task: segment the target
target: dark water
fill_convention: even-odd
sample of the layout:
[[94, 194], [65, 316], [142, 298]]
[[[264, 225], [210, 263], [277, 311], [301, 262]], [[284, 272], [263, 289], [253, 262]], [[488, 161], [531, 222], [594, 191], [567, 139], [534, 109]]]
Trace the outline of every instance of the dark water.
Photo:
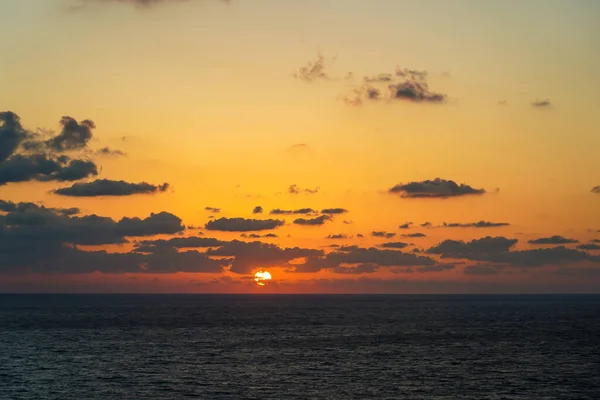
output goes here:
[[293, 296], [147, 295], [28, 295], [0, 296], [0, 399], [453, 399], [600, 399], [600, 296]]

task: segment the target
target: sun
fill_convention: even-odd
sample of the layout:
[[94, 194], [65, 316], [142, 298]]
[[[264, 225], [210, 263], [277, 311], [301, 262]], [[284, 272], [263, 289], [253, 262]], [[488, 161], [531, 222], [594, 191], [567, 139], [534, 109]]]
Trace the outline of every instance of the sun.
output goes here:
[[254, 279], [258, 286], [265, 286], [268, 282], [272, 278], [270, 273], [267, 271], [261, 270], [257, 272], [256, 273]]

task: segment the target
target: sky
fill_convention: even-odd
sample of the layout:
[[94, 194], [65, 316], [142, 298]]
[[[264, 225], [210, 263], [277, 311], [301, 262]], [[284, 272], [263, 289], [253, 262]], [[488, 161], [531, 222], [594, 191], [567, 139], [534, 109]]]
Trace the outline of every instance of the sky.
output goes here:
[[[0, 252], [0, 292], [271, 293], [578, 293], [600, 291], [600, 29], [600, 3], [593, 0], [506, 0], [305, 0], [301, 2], [266, 0], [7, 0], [0, 2]], [[256, 285], [252, 276], [263, 268], [274, 277], [265, 287]]]

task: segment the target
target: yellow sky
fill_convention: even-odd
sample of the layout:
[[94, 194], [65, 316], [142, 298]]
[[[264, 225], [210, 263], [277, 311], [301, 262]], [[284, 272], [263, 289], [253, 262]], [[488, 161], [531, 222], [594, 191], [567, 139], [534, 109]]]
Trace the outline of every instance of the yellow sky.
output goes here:
[[[0, 43], [4, 54], [0, 63], [0, 110], [17, 112], [25, 128], [61, 130], [58, 122], [63, 115], [95, 121], [91, 150], [107, 146], [127, 153], [126, 157], [92, 157], [101, 168], [98, 178], [171, 185], [167, 192], [150, 195], [79, 198], [58, 196], [50, 191], [74, 182], [18, 182], [0, 186], [0, 198], [9, 201], [34, 201], [50, 207], [80, 207], [83, 213], [112, 217], [145, 217], [154, 212], [167, 211], [180, 217], [185, 225], [203, 226], [208, 220], [207, 206], [222, 208], [218, 217], [269, 218], [251, 214], [258, 204], [266, 210], [341, 207], [350, 211], [321, 226], [296, 226], [288, 216], [286, 225], [275, 230], [279, 239], [260, 239], [284, 247], [324, 248], [333, 243], [373, 247], [386, 240], [369, 236], [372, 231], [396, 232], [396, 238], [426, 249], [446, 239], [469, 240], [490, 235], [520, 239], [515, 249], [530, 249], [527, 240], [558, 235], [585, 242], [600, 237], [600, 208], [600, 195], [590, 191], [600, 183], [600, 136], [599, 93], [600, 71], [600, 7], [596, 1], [362, 1], [213, 1], [161, 2], [150, 7], [111, 1], [8, 0], [0, 3]], [[363, 102], [361, 106], [347, 105], [342, 98], [364, 82], [362, 77], [394, 72], [396, 66], [427, 71], [429, 90], [448, 95], [444, 105], [400, 99]], [[439, 199], [403, 198], [386, 192], [396, 184], [429, 180], [438, 177], [486, 189], [488, 193]], [[191, 280], [208, 282], [216, 276], [180, 273], [151, 284], [144, 274], [123, 290], [236, 291], [234, 283], [191, 285]], [[400, 223], [473, 223], [481, 220], [511, 224], [500, 228], [439, 228], [399, 230]], [[320, 53], [325, 57], [325, 72], [330, 79], [298, 80], [292, 74]], [[451, 271], [402, 276], [408, 280], [469, 281], [459, 264]], [[327, 271], [305, 275], [288, 273], [275, 268], [279, 280], [356, 278]], [[540, 278], [527, 273], [483, 278], [491, 282], [521, 282], [532, 283]], [[205, 235], [226, 240], [240, 239], [240, 233], [204, 231]], [[287, 190], [292, 183], [302, 188], [319, 188], [318, 193], [290, 195]], [[365, 278], [397, 279], [399, 275], [382, 270]], [[354, 236], [342, 242], [323, 239], [332, 233]], [[400, 239], [401, 233], [426, 232], [426, 238]], [[112, 276], [87, 277], [89, 282], [126, 278]], [[550, 99], [551, 107], [533, 107], [532, 101]], [[8, 282], [34, 282], [22, 275], [11, 277]], [[567, 290], [584, 287], [581, 279]], [[239, 279], [240, 275], [225, 271], [224, 275]], [[170, 279], [187, 284], [170, 285]], [[546, 274], [544, 283], [556, 279]], [[10, 283], [0, 289], [11, 291]]]

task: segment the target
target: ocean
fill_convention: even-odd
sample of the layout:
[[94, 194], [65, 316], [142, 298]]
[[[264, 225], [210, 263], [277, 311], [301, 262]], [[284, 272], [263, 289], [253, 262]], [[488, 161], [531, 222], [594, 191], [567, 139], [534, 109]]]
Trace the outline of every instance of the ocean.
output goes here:
[[475, 296], [443, 295], [404, 296], [372, 295], [0, 295], [0, 400], [8, 399], [209, 399], [584, 399], [600, 400], [600, 296], [588, 295]]

